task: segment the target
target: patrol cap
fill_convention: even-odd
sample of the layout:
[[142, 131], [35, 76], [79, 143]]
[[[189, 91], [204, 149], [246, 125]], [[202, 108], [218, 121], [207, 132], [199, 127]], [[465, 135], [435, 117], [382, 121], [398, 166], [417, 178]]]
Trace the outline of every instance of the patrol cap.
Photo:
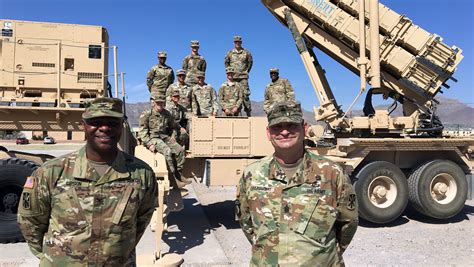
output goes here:
[[234, 69], [232, 67], [228, 67], [227, 69], [226, 67], [226, 74], [229, 73], [235, 73]]
[[238, 42], [242, 42], [242, 37], [237, 35], [233, 37], [233, 41], [235, 42], [240, 41]]
[[196, 76], [197, 78], [204, 77], [205, 77], [205, 72], [201, 71], [199, 71]]
[[176, 74], [177, 76], [180, 75], [186, 75], [186, 71], [183, 69], [179, 69]]
[[166, 100], [166, 96], [163, 94], [159, 92], [152, 92], [150, 96], [150, 100], [157, 101], [165, 102]]
[[165, 57], [166, 59], [167, 55], [167, 52], [163, 51], [159, 51], [158, 53], [158, 57]]
[[170, 96], [180, 96], [180, 90], [179, 89], [175, 89], [172, 91], [172, 95]]
[[269, 73], [279, 73], [279, 69], [277, 68], [271, 68], [269, 71]]
[[119, 99], [115, 98], [102, 97], [96, 98], [90, 101], [85, 102], [84, 107], [85, 105], [85, 110], [81, 117], [84, 119], [89, 119], [99, 117], [108, 117], [123, 118], [124, 114], [123, 113], [123, 102]]
[[268, 127], [282, 123], [286, 122], [287, 123], [296, 123], [298, 124], [303, 122], [303, 117], [300, 102], [285, 101], [287, 102], [281, 102], [277, 103], [271, 108], [267, 114], [268, 123]]
[[192, 40], [190, 45], [192, 46], [190, 47], [199, 47], [200, 45], [198, 40]]

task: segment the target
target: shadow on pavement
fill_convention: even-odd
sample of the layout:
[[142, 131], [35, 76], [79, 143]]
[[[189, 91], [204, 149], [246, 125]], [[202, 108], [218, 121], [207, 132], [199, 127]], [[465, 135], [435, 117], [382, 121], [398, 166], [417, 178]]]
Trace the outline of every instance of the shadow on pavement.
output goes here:
[[227, 201], [219, 202], [203, 206], [204, 211], [209, 219], [211, 225], [210, 225], [213, 229], [218, 228], [222, 225], [227, 229], [236, 229], [240, 228], [239, 222], [235, 220], [235, 200], [225, 200]]

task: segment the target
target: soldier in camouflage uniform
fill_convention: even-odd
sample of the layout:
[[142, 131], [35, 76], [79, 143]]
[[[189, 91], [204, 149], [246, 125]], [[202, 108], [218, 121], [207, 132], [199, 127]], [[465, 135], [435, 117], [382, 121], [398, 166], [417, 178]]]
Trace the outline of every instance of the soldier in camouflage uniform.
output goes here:
[[213, 87], [209, 84], [205, 84], [205, 74], [202, 72], [198, 74], [198, 84], [193, 87], [193, 100], [195, 100], [195, 103], [193, 103], [193, 111], [194, 115], [201, 116], [216, 116], [218, 109], [217, 98], [216, 93]]
[[182, 146], [187, 147], [189, 146], [188, 122], [190, 119], [187, 110], [180, 103], [180, 93], [181, 93], [179, 89], [175, 89], [171, 95], [171, 103], [166, 105], [166, 109], [170, 112], [173, 117], [178, 128], [176, 141]]
[[88, 103], [82, 117], [87, 144], [78, 151], [48, 161], [27, 178], [19, 207], [18, 220], [22, 233], [34, 255], [40, 259], [40, 266], [135, 266], [134, 250], [152, 216], [157, 200], [157, 183], [152, 169], [144, 162], [119, 150], [117, 146], [121, 133], [123, 116], [121, 100], [110, 98], [98, 98]]
[[271, 84], [270, 82], [266, 87], [264, 97], [264, 110], [267, 114], [273, 105], [273, 104], [286, 101], [296, 101], [294, 91], [289, 81], [283, 78], [279, 78], [279, 70], [276, 68], [272, 68], [270, 71]]
[[181, 172], [183, 168], [185, 160], [185, 151], [176, 141], [178, 128], [172, 115], [169, 111], [165, 109], [165, 95], [161, 94], [151, 94], [151, 100], [152, 108], [143, 112], [140, 116], [139, 121], [139, 130], [138, 135], [141, 140], [143, 145], [148, 148], [151, 152], [163, 154], [166, 160], [168, 169], [177, 179], [181, 179]]
[[167, 57], [167, 52], [159, 52], [158, 55], [159, 63], [151, 68], [147, 74], [147, 85], [150, 93], [160, 93], [165, 94], [167, 89], [174, 81], [174, 73], [171, 67], [165, 64]]
[[304, 135], [308, 125], [303, 121], [300, 103], [286, 102], [274, 105], [267, 115], [268, 120], [267, 135], [275, 150], [274, 154], [251, 164], [246, 168], [240, 180], [237, 199], [237, 214], [244, 233], [252, 245], [251, 266], [344, 266], [342, 255], [352, 239], [357, 229], [358, 219], [356, 196], [352, 185], [340, 166], [329, 160], [313, 153], [304, 147]]
[[251, 70], [253, 63], [253, 59], [251, 53], [246, 49], [242, 47], [242, 36], [233, 36], [234, 48], [229, 51], [225, 56], [224, 63], [226, 68], [232, 67], [235, 72], [234, 77], [234, 81], [240, 83], [243, 90], [243, 106], [247, 116], [250, 117], [251, 115], [250, 89], [248, 83], [249, 73]]
[[186, 73], [186, 83], [192, 87], [197, 84], [197, 76], [198, 72], [206, 72], [206, 62], [203, 56], [198, 53], [200, 45], [198, 40], [192, 40], [191, 43], [191, 50], [192, 48], [191, 54], [185, 57], [183, 61], [182, 69], [184, 69]]
[[193, 103], [192, 96], [192, 87], [187, 85], [185, 82], [186, 73], [183, 69], [179, 69], [181, 70], [178, 70], [176, 75], [178, 81], [170, 85], [167, 91], [166, 96], [167, 106], [171, 105], [172, 101], [171, 100], [171, 94], [177, 89], [180, 93], [180, 100], [179, 104], [183, 106], [187, 111], [188, 112], [192, 112], [192, 101]]
[[226, 69], [227, 81], [222, 84], [219, 90], [219, 94], [218, 94], [220, 106], [225, 116], [239, 116], [241, 110], [243, 99], [243, 91], [239, 83], [234, 82], [233, 79], [234, 71], [231, 67]]

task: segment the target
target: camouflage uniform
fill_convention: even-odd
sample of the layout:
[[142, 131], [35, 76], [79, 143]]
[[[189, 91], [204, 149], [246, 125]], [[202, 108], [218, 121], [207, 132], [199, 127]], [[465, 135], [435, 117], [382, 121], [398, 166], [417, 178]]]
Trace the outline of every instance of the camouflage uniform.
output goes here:
[[[50, 160], [37, 169], [26, 181], [19, 207], [18, 220], [22, 233], [34, 255], [40, 259], [40, 266], [103, 266], [107, 265], [126, 266], [135, 266], [134, 250], [151, 218], [157, 201], [157, 183], [152, 169], [144, 162], [132, 156], [120, 151], [105, 173], [101, 176], [86, 157], [86, 146], [70, 154]], [[107, 102], [101, 108], [108, 109]]]
[[[248, 82], [249, 74], [251, 70], [253, 64], [253, 60], [252, 55], [248, 50], [244, 48], [240, 49], [233, 48], [227, 53], [225, 57], [224, 62], [226, 68], [232, 67], [235, 72], [234, 77], [234, 81], [238, 82], [241, 86], [243, 91], [243, 104], [244, 110], [248, 116], [250, 116], [251, 110], [250, 94], [251, 94]], [[241, 36], [234, 36], [234, 41], [242, 41]]]
[[[156, 152], [164, 155], [171, 172], [180, 171], [182, 170], [185, 160], [185, 155], [184, 150], [175, 140], [178, 135], [177, 132], [177, 126], [171, 113], [165, 109], [161, 112], [157, 112], [152, 109], [150, 110], [146, 110], [140, 115], [139, 122], [139, 130], [138, 135], [145, 147], [150, 148], [151, 145], [155, 145]], [[176, 158], [176, 171], [174, 168], [173, 153]]]
[[211, 116], [213, 112], [217, 113], [219, 108], [218, 109], [217, 98], [216, 93], [213, 87], [209, 84], [204, 84], [202, 87], [198, 84], [193, 87], [193, 96], [194, 94], [193, 100], [195, 101], [193, 104], [193, 114], [200, 116]]
[[[198, 72], [205, 72], [206, 70], [207, 64], [206, 66], [206, 61], [203, 56], [199, 55], [191, 55], [193, 54], [186, 56], [183, 61], [182, 67], [186, 72], [186, 83], [191, 86], [193, 86], [197, 84], [197, 76]], [[196, 46], [199, 47], [199, 42], [197, 41], [191, 41], [191, 45], [192, 47]]]
[[[280, 77], [277, 81], [269, 83], [266, 87], [264, 95], [264, 110], [267, 114], [273, 105], [273, 104], [285, 101], [295, 101], [295, 94], [293, 88], [288, 80]], [[276, 69], [271, 69], [274, 70], [279, 71]]]
[[[187, 132], [181, 132], [179, 129], [177, 132], [177, 137], [176, 139], [179, 144], [183, 146], [188, 146], [189, 142], [189, 136], [188, 131], [189, 131], [188, 123], [190, 118], [189, 117], [187, 110], [180, 104], [175, 104], [175, 103], [171, 101], [170, 103], [166, 105], [166, 108], [171, 114], [174, 119], [176, 125], [180, 128], [184, 128]], [[179, 90], [175, 90], [173, 95], [178, 94], [179, 96]]]
[[172, 92], [176, 91], [174, 90], [179, 90], [180, 94], [180, 99], [179, 104], [185, 108], [187, 112], [191, 112], [192, 110], [193, 96], [192, 92], [192, 88], [186, 84], [182, 85], [177, 82], [169, 86], [169, 87], [166, 94], [166, 105], [172, 105], [171, 98]]
[[[302, 158], [291, 177], [287, 176], [284, 169], [274, 156], [269, 156], [251, 164], [245, 169], [239, 183], [237, 209], [240, 224], [246, 236], [252, 245], [252, 251], [251, 266], [337, 266], [344, 265], [342, 254], [349, 244], [357, 229], [358, 220], [356, 196], [352, 185], [340, 166], [325, 158], [306, 150]], [[282, 119], [285, 115], [280, 115], [269, 119], [269, 126], [295, 119], [302, 122], [301, 109], [297, 117], [286, 108], [286, 118]]]
[[[147, 74], [147, 84], [148, 88], [151, 93], [158, 92], [165, 94], [167, 89], [174, 81], [174, 73], [171, 67], [165, 64], [157, 64], [151, 68]], [[164, 55], [166, 58], [166, 53], [160, 51], [159, 56], [161, 57]]]
[[221, 86], [219, 90], [219, 103], [223, 111], [225, 116], [232, 116], [232, 115], [225, 114], [225, 108], [230, 110], [236, 106], [238, 110], [236, 114], [233, 114], [234, 117], [239, 115], [241, 109], [243, 98], [243, 93], [239, 83], [226, 81]]

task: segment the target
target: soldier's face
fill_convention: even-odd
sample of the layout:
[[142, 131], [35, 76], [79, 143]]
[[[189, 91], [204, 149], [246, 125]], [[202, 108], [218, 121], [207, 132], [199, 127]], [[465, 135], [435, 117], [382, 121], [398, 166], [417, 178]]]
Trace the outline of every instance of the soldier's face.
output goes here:
[[197, 53], [199, 50], [199, 46], [193, 46], [191, 47], [192, 51], [192, 52]]
[[270, 72], [270, 77], [273, 82], [277, 80], [278, 80], [279, 76], [280, 75], [276, 72], [272, 72], [271, 74]]
[[107, 153], [117, 148], [117, 144], [120, 138], [122, 131], [122, 118], [106, 117], [99, 117], [95, 118], [87, 119], [82, 122], [84, 129], [87, 142], [87, 146], [99, 154], [103, 153]]
[[235, 74], [231, 73], [227, 73], [226, 76], [227, 74], [227, 78], [229, 81], [233, 81], [233, 75]]
[[297, 123], [288, 123], [284, 122], [267, 128], [267, 137], [274, 147], [275, 151], [283, 151], [293, 149], [297, 149], [303, 146], [304, 148], [304, 140], [305, 132], [308, 126], [305, 122], [299, 124]]
[[234, 44], [235, 48], [241, 48], [242, 46], [242, 42], [240, 41], [234, 41]]
[[198, 77], [198, 83], [199, 85], [203, 85], [205, 80], [205, 78], [203, 77]]
[[185, 79], [185, 75], [180, 74], [180, 75], [177, 76], [178, 80], [180, 83], [184, 83]]
[[153, 109], [158, 112], [162, 112], [165, 107], [165, 102], [163, 101], [152, 101]]
[[172, 102], [176, 104], [179, 103], [180, 98], [179, 94], [178, 96], [172, 96], [171, 101], [172, 99]]
[[167, 58], [165, 57], [159, 57], [158, 59], [160, 64], [165, 64]]

